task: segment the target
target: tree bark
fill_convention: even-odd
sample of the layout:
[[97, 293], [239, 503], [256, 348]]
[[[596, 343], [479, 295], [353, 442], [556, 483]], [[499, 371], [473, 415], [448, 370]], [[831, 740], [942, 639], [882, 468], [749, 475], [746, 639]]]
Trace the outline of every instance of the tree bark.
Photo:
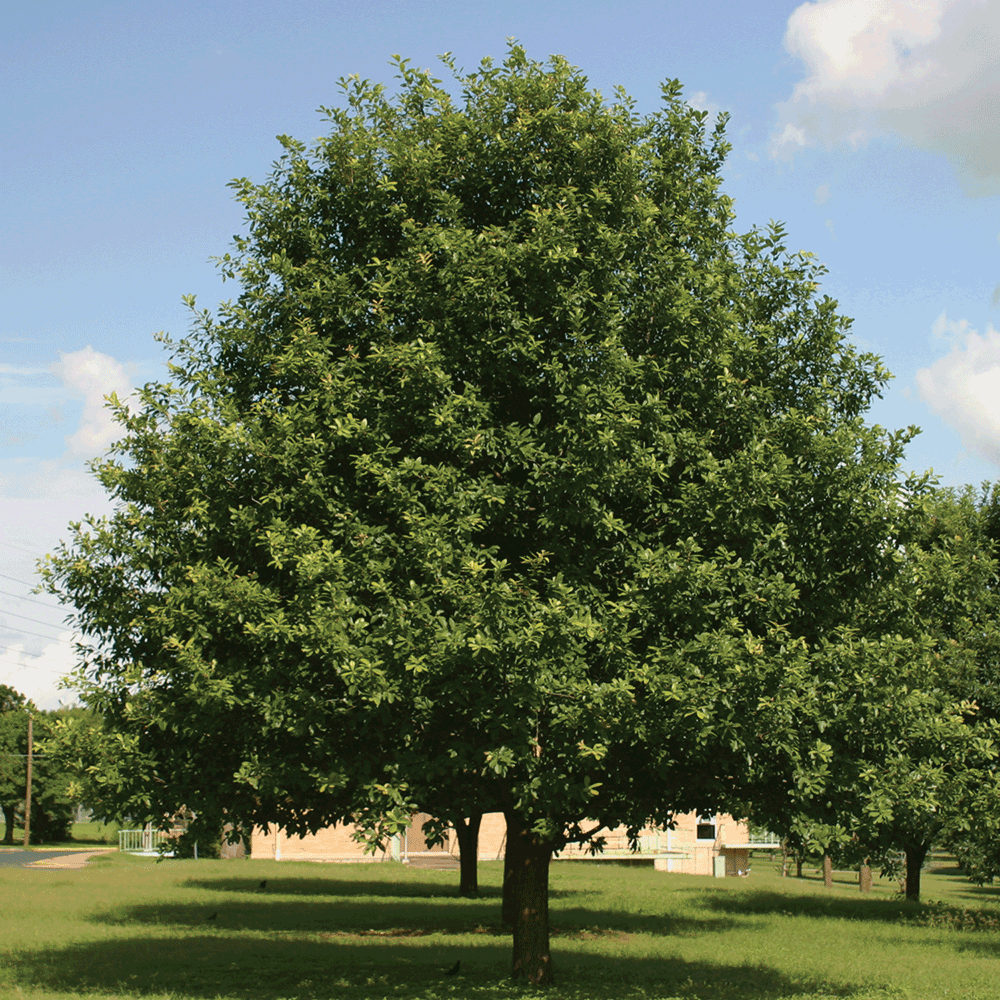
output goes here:
[[920, 894], [920, 880], [921, 870], [930, 845], [908, 845], [905, 849], [906, 865], [905, 891], [907, 900], [919, 902]]
[[1, 806], [4, 817], [5, 831], [3, 844], [14, 844], [14, 833], [16, 804], [6, 805]]
[[463, 818], [457, 818], [453, 821], [459, 848], [460, 872], [460, 894], [464, 896], [478, 895], [478, 839], [482, 816], [482, 812], [473, 812], [467, 821]]
[[871, 868], [866, 862], [861, 865], [859, 871], [859, 885], [861, 893], [870, 893], [872, 890], [873, 877]]
[[803, 878], [802, 870], [803, 866], [803, 858], [801, 854], [797, 854], [795, 857], [796, 867], [796, 878]]
[[534, 985], [550, 984], [554, 982], [549, 943], [548, 902], [548, 877], [550, 860], [556, 844], [542, 839], [519, 824], [515, 815], [507, 816], [508, 852], [516, 840], [515, 856], [514, 899], [516, 910], [513, 935], [512, 979]]
[[512, 929], [516, 921], [517, 912], [515, 895], [519, 867], [517, 857], [517, 853], [520, 846], [520, 838], [511, 838], [509, 824], [505, 835], [504, 854], [504, 867], [501, 924], [505, 927]]
[[827, 888], [832, 888], [833, 884], [832, 871], [832, 861], [829, 855], [824, 855], [822, 867], [823, 871], [824, 885]]

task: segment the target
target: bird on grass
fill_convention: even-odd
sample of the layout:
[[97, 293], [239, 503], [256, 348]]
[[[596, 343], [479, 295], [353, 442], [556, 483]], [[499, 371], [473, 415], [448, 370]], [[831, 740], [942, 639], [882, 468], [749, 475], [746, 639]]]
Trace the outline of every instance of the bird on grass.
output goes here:
[[206, 922], [213, 921], [217, 920], [218, 913], [214, 911], [211, 915], [206, 918]]
[[267, 885], [267, 879], [263, 880], [259, 883], [258, 890], [261, 891], [265, 890]]
[[455, 965], [451, 968], [444, 974], [447, 976], [454, 976], [458, 974], [460, 969], [460, 960], [456, 961]]

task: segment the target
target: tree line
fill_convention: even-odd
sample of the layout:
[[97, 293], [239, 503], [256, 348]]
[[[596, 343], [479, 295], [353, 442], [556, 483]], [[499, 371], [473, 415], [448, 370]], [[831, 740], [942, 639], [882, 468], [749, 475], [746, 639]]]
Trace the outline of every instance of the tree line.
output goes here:
[[457, 829], [463, 857], [462, 888], [475, 888], [475, 836], [483, 812], [503, 811], [507, 825], [503, 915], [514, 926], [512, 975], [533, 983], [552, 981], [547, 912], [549, 859], [569, 842], [599, 846], [602, 829], [663, 824], [690, 810], [741, 815], [817, 849], [872, 859], [905, 850], [911, 897], [929, 845], [952, 837], [974, 873], [994, 873], [987, 819], [996, 815], [996, 492], [951, 492], [901, 468], [914, 428], [891, 432], [864, 419], [890, 376], [878, 358], [855, 349], [837, 303], [818, 292], [824, 269], [809, 252], [789, 253], [781, 224], [736, 234], [732, 201], [721, 192], [726, 122], [689, 107], [676, 80], [664, 82], [660, 109], [643, 115], [622, 90], [609, 102], [560, 56], [536, 63], [514, 44], [503, 61], [463, 72], [444, 56], [449, 85], [397, 58], [397, 90], [346, 77], [339, 106], [321, 109], [329, 130], [311, 146], [279, 135], [283, 153], [265, 182], [233, 181], [247, 225], [217, 264], [240, 293], [213, 313], [192, 307], [191, 334], [170, 340], [170, 381], [146, 384], [132, 401], [111, 400], [122, 438], [91, 467], [116, 504], [112, 516], [83, 520], [43, 567], [45, 588], [72, 606], [85, 644], [75, 681], [103, 728], [68, 722], [55, 742], [104, 810], [159, 821], [185, 807], [196, 815], [192, 837], [273, 825], [297, 835], [337, 822], [361, 824], [371, 845], [404, 828], [417, 810]]

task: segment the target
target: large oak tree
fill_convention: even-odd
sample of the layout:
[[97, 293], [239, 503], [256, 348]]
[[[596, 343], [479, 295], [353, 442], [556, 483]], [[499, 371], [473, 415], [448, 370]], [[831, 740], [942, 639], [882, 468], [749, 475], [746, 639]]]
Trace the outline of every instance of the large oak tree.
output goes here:
[[397, 94], [353, 77], [343, 81], [343, 104], [324, 111], [330, 130], [311, 147], [281, 136], [284, 153], [265, 182], [234, 181], [248, 226], [219, 264], [240, 293], [214, 315], [196, 312], [192, 336], [172, 345], [171, 383], [146, 385], [130, 408], [116, 408], [124, 437], [94, 469], [119, 506], [113, 516], [80, 524], [46, 569], [49, 588], [77, 606], [77, 626], [92, 640], [80, 668], [86, 696], [127, 751], [110, 785], [155, 817], [184, 804], [207, 823], [275, 823], [293, 832], [366, 816], [378, 836], [452, 796], [455, 815], [474, 815], [477, 802], [497, 801], [506, 815], [515, 907], [513, 975], [532, 982], [550, 981], [546, 874], [554, 850], [623, 823], [633, 830], [690, 809], [743, 808], [751, 796], [784, 796], [779, 733], [795, 728], [785, 697], [811, 670], [804, 645], [850, 617], [855, 600], [882, 574], [896, 467], [905, 438], [865, 424], [865, 411], [888, 377], [875, 357], [856, 353], [834, 301], [816, 294], [823, 269], [806, 254], [787, 254], [780, 226], [735, 236], [731, 202], [720, 193], [725, 127], [685, 104], [679, 82], [664, 83], [660, 109], [642, 116], [623, 92], [609, 103], [562, 57], [534, 63], [515, 45], [502, 63], [454, 74], [450, 87], [400, 61]]

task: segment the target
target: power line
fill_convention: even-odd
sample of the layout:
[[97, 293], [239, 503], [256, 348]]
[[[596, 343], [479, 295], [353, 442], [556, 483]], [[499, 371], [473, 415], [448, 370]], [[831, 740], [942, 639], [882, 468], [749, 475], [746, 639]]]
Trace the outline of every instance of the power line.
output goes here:
[[4, 650], [15, 653], [16, 655], [23, 656], [34, 659], [40, 659], [45, 658], [45, 654], [33, 654], [27, 653], [13, 646], [8, 646], [0, 645], [0, 650]]
[[0, 594], [37, 604], [44, 607], [55, 610], [57, 606], [51, 605], [37, 600], [0, 589]]
[[8, 611], [4, 609], [0, 609], [0, 616], [7, 615], [22, 618], [29, 621], [50, 627], [63, 629], [61, 625], [51, 623], [41, 620], [36, 619], [16, 613]]
[[59, 642], [68, 645], [73, 645], [73, 643], [68, 640], [64, 640], [21, 629], [12, 629], [4, 626], [0, 626], [0, 631], [10, 632], [8, 633], [31, 635], [37, 637], [43, 638], [51, 642]]
[[29, 587], [33, 587], [34, 584], [22, 580], [18, 578], [15, 578], [3, 573], [0, 573], [0, 577], [10, 580], [14, 582], [17, 582]]
[[38, 553], [24, 548], [9, 542], [0, 540], [0, 545], [20, 551], [38, 558]]

